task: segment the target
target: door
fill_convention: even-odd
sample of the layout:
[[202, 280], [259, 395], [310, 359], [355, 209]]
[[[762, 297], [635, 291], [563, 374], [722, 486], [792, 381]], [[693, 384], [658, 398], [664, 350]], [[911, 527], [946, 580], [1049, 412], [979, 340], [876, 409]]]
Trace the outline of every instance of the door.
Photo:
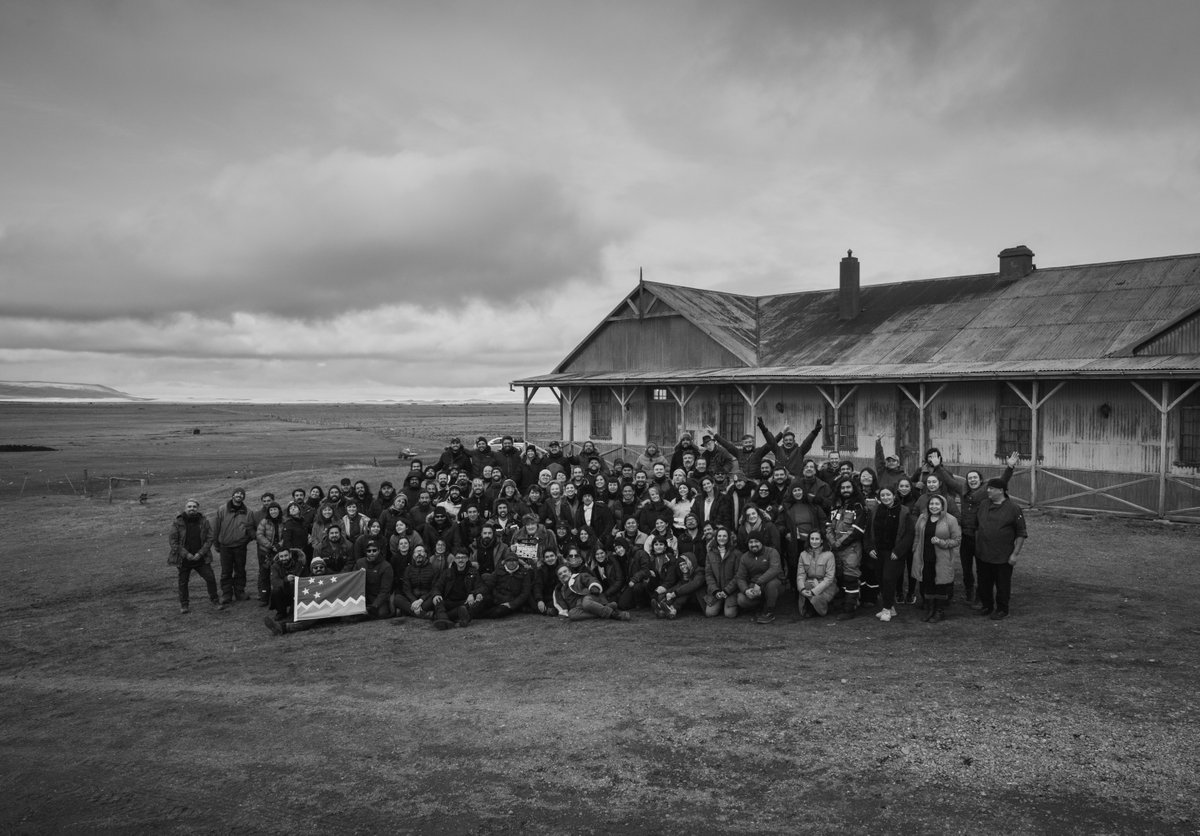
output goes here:
[[[897, 389], [896, 395], [898, 399], [896, 440], [895, 449], [905, 473], [912, 474], [919, 469], [924, 451], [921, 447], [921, 414], [917, 407], [904, 393]], [[930, 422], [928, 413], [925, 413], [926, 444], [929, 444], [929, 436]]]
[[652, 442], [669, 451], [678, 440], [679, 430], [679, 407], [675, 400], [665, 388], [650, 388], [648, 392], [647, 417], [647, 443]]

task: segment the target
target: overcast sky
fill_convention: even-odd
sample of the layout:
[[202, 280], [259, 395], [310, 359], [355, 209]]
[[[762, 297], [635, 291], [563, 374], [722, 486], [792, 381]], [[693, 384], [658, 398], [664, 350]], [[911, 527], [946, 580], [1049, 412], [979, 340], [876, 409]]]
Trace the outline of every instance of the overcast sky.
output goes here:
[[999, 249], [1025, 242], [1043, 267], [1200, 251], [1200, 3], [1114, 0], [665, 2], [392, 2], [137, 0], [2, 0], [0, 21], [0, 378], [102, 383], [149, 397], [221, 399], [508, 398], [508, 380], [550, 370], [636, 283], [640, 267], [649, 280], [757, 294], [835, 287], [839, 259], [853, 247], [866, 283], [995, 271]]

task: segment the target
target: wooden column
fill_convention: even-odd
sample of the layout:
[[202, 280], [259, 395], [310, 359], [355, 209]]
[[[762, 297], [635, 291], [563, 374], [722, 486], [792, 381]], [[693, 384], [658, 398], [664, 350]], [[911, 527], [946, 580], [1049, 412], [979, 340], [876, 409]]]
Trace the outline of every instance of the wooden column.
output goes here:
[[565, 436], [565, 420], [563, 414], [563, 397], [558, 387], [551, 386], [549, 388], [559, 405], [560, 428], [559, 437], [560, 441]]
[[686, 406], [699, 390], [699, 386], [692, 387], [691, 393], [687, 393], [687, 387], [683, 385], [676, 387], [667, 387], [667, 390], [678, 403], [680, 412], [680, 420], [678, 428], [677, 437], [681, 435], [686, 425], [685, 410]]
[[919, 461], [930, 444], [925, 428], [926, 420], [925, 414], [929, 406], [944, 390], [948, 384], [942, 383], [932, 394], [927, 396], [926, 383], [920, 383], [918, 389], [918, 396], [914, 397], [904, 384], [897, 384], [900, 391], [918, 408], [919, 438]]
[[739, 384], [734, 384], [738, 391], [746, 401], [749, 407], [751, 415], [751, 428], [750, 432], [753, 436], [757, 415], [757, 407], [770, 388], [770, 384], [764, 385], [760, 392], [756, 384], [751, 384], [749, 388], [749, 393]]
[[856, 391], [859, 386], [853, 385], [843, 396], [840, 384], [834, 384], [832, 395], [826, 391], [824, 387], [816, 385], [817, 390], [832, 408], [834, 413], [834, 425], [831, 430], [834, 443], [835, 451], [840, 453], [840, 448], [838, 432], [840, 409], [845, 403]]
[[636, 387], [629, 387], [627, 392], [627, 387], [621, 386], [619, 390], [611, 386], [610, 389], [618, 401], [621, 412], [621, 449], [623, 458], [628, 458], [627, 443], [627, 411], [629, 402], [631, 401], [636, 391]]
[[530, 444], [528, 408], [532, 397], [535, 396], [540, 387], [536, 386], [531, 387], [523, 385], [523, 440], [526, 445]]
[[1065, 385], [1065, 381], [1061, 381], [1043, 397], [1039, 397], [1040, 383], [1038, 379], [1032, 380], [1031, 397], [1026, 397], [1017, 384], [1011, 381], [1006, 381], [1007, 385], [1012, 389], [1031, 410], [1031, 454], [1030, 477], [1030, 507], [1036, 507], [1038, 499], [1038, 489], [1037, 491], [1039, 464], [1039, 438], [1040, 434], [1039, 421], [1040, 408]]
[[1167, 513], [1167, 485], [1170, 471], [1169, 452], [1169, 413], [1200, 386], [1200, 381], [1194, 383], [1175, 399], [1170, 401], [1170, 382], [1164, 379], [1161, 384], [1161, 399], [1153, 397], [1148, 391], [1135, 381], [1131, 381], [1132, 386], [1140, 392], [1160, 413], [1160, 429], [1159, 495], [1157, 511], [1159, 517], [1165, 517]]
[[568, 423], [565, 441], [567, 446], [567, 455], [574, 455], [574, 425], [575, 403], [582, 391], [582, 387], [565, 387], [562, 391], [568, 405]]

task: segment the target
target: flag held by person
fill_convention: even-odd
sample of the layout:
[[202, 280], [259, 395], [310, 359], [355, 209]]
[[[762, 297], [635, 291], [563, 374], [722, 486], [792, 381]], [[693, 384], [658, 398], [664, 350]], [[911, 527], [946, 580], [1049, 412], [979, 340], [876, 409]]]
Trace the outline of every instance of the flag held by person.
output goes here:
[[366, 581], [366, 570], [357, 570], [352, 572], [310, 577], [296, 577], [294, 584], [294, 618], [296, 622], [366, 613], [365, 589]]

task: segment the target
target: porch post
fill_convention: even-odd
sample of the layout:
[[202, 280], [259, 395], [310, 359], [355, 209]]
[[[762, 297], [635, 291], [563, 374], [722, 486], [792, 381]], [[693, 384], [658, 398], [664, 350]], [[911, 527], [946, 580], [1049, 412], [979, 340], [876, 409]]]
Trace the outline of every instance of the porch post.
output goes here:
[[529, 422], [528, 407], [533, 396], [535, 396], [540, 387], [536, 386], [531, 387], [523, 385], [523, 439], [527, 446], [530, 442], [529, 433]]
[[1031, 412], [1031, 455], [1030, 478], [1030, 506], [1036, 509], [1038, 500], [1038, 488], [1037, 479], [1038, 473], [1039, 411], [1040, 407], [1039, 398], [1039, 381], [1035, 378], [1032, 382], [1032, 400], [1030, 404]]

